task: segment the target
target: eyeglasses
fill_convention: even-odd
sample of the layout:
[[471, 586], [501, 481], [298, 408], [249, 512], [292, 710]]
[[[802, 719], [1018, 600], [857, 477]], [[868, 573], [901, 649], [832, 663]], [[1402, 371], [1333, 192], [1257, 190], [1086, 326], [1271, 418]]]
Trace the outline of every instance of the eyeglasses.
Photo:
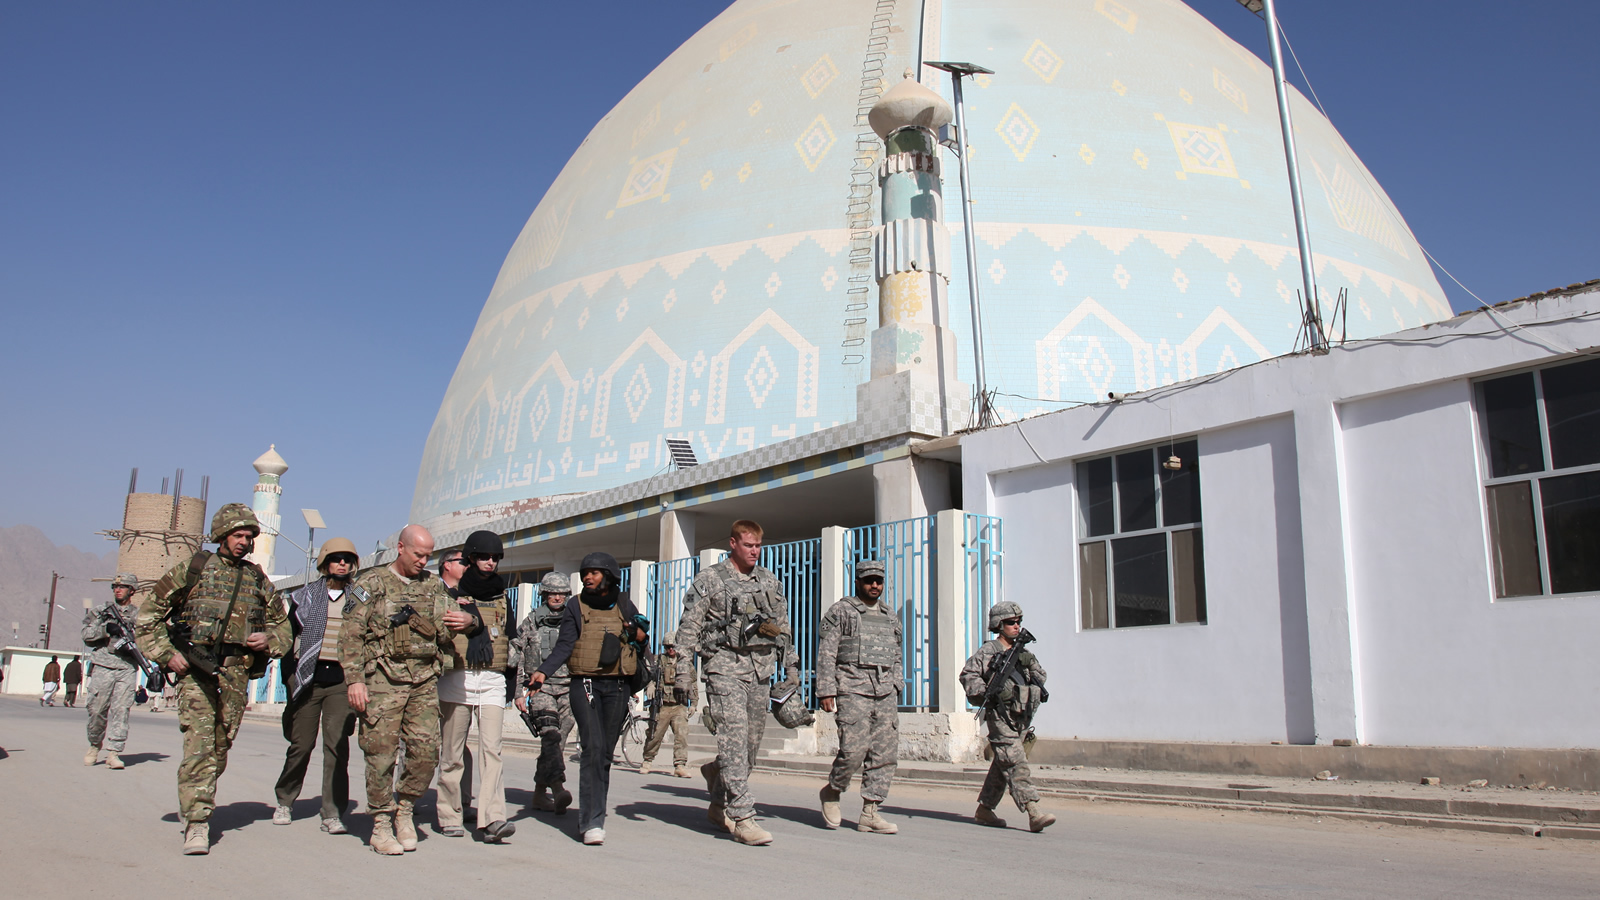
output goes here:
[[473, 561], [479, 561], [492, 559], [497, 562], [503, 560], [503, 554], [472, 554], [471, 557]]
[[462, 557], [453, 557], [443, 561], [443, 564], [449, 564], [466, 565], [466, 560]]
[[865, 584], [884, 584], [884, 579], [879, 576], [864, 576], [858, 580]]
[[1003, 626], [1020, 626], [1023, 620], [1021, 617], [1017, 617], [1003, 620], [999, 623]]
[[328, 564], [339, 563], [344, 563], [350, 565], [356, 565], [359, 559], [353, 555], [340, 553], [329, 556], [326, 561]]

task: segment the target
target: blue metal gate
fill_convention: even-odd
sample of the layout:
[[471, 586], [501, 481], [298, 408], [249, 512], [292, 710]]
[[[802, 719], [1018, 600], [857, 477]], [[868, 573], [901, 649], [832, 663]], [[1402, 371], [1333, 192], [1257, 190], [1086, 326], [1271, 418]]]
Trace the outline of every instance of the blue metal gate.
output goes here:
[[850, 538], [846, 551], [847, 585], [855, 585], [855, 562], [870, 559], [883, 562], [886, 570], [886, 582], [883, 597], [901, 618], [903, 634], [903, 677], [902, 708], [927, 709], [932, 707], [933, 649], [933, 593], [935, 564], [934, 515], [849, 529]]
[[[820, 616], [821, 539], [763, 545], [760, 564], [772, 571], [784, 588], [795, 647], [799, 660], [800, 678], [802, 694], [808, 706], [816, 708], [814, 692], [817, 627]], [[789, 675], [780, 664], [775, 679], [782, 680]]]
[[652, 651], [659, 653], [661, 638], [669, 631], [676, 630], [682, 614], [684, 595], [699, 570], [699, 560], [697, 556], [655, 563], [650, 566], [650, 583], [647, 588], [648, 602], [641, 606], [641, 611], [650, 618], [652, 625]]

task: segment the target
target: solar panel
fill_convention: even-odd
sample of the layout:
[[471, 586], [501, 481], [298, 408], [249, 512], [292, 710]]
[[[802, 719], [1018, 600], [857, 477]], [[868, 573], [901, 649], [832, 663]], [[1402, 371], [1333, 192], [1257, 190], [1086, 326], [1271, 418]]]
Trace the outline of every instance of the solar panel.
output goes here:
[[690, 444], [687, 440], [675, 439], [665, 439], [673, 465], [679, 469], [684, 469], [698, 466], [698, 461]]

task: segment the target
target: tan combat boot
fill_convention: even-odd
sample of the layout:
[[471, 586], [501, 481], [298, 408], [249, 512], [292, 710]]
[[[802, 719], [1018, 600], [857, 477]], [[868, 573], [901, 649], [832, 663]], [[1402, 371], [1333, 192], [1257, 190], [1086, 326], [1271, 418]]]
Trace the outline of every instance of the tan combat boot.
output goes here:
[[107, 754], [105, 763], [108, 769], [119, 770], [124, 769], [125, 765], [117, 753], [112, 752]]
[[1027, 803], [1026, 809], [1029, 817], [1029, 830], [1037, 834], [1057, 821], [1057, 816], [1040, 810], [1037, 801]]
[[710, 792], [713, 788], [720, 776], [720, 767], [717, 761], [714, 759], [700, 766], [700, 771], [705, 782], [707, 791]]
[[100, 747], [96, 746], [90, 746], [84, 757], [84, 766], [94, 766], [98, 761], [100, 751]]
[[553, 811], [555, 807], [550, 795], [549, 786], [541, 784], [537, 785], [530, 804], [532, 809], [543, 811]]
[[727, 815], [725, 808], [721, 803], [713, 801], [707, 808], [707, 820], [721, 831], [730, 833], [734, 831], [734, 825]]
[[186, 855], [207, 855], [209, 851], [209, 821], [191, 821], [186, 824], [182, 853]]
[[819, 790], [819, 797], [821, 804], [821, 810], [825, 826], [830, 829], [836, 829], [840, 826], [842, 817], [839, 804], [841, 793], [830, 786], [826, 785]]
[[864, 801], [861, 813], [858, 819], [857, 831], [881, 834], [894, 834], [898, 832], [898, 826], [881, 817], [879, 813], [879, 802], [873, 801]]
[[772, 835], [760, 827], [753, 815], [735, 822], [732, 830], [734, 838], [741, 843], [754, 846], [762, 846], [771, 844], [773, 839]]
[[1006, 820], [997, 816], [992, 808], [979, 804], [973, 818], [978, 824], [991, 827], [1002, 828], [1006, 828]]
[[382, 855], [402, 855], [404, 850], [400, 843], [396, 840], [393, 827], [393, 812], [377, 812], [373, 814], [374, 824], [369, 845], [373, 851]]
[[688, 778], [690, 775], [685, 765], [676, 765], [673, 772], [673, 776], [680, 778]]
[[647, 775], [651, 773], [652, 769], [652, 761], [643, 761], [638, 770], [640, 775]]
[[413, 821], [414, 799], [401, 799], [398, 803], [398, 810], [394, 813], [393, 828], [394, 835], [404, 852], [416, 851], [418, 844], [418, 835]]

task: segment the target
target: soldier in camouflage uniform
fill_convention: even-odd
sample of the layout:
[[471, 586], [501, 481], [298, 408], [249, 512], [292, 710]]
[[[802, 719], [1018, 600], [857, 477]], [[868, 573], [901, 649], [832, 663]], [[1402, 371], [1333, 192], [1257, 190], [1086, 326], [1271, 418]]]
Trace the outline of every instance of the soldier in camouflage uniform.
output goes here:
[[518, 680], [516, 706], [528, 725], [531, 734], [539, 738], [541, 745], [535, 776], [535, 788], [532, 803], [534, 809], [564, 814], [572, 803], [572, 793], [565, 788], [566, 775], [563, 749], [575, 724], [570, 705], [570, 676], [565, 664], [543, 683], [541, 690], [530, 695], [527, 690], [528, 682], [554, 647], [558, 638], [562, 614], [571, 592], [569, 578], [553, 571], [545, 575], [539, 584], [542, 604], [530, 610], [519, 625], [512, 653], [517, 658]]
[[[434, 546], [433, 536], [422, 526], [409, 525], [401, 531], [395, 562], [363, 571], [352, 582], [351, 591], [364, 597], [345, 618], [339, 637], [340, 663], [346, 678], [349, 704], [361, 719], [360, 745], [365, 755], [368, 807], [375, 820], [370, 845], [376, 853], [395, 856], [417, 848], [417, 837], [413, 817], [415, 800], [429, 788], [439, 756], [440, 725], [437, 683], [443, 657], [453, 648], [453, 635], [471, 628], [475, 620], [456, 606], [439, 579], [425, 568]], [[396, 759], [401, 741], [405, 744], [404, 770], [395, 784]]]
[[1025, 748], [1034, 714], [1044, 698], [1045, 671], [1034, 653], [1025, 650], [1019, 654], [1015, 677], [1009, 680], [994, 703], [986, 703], [988, 682], [997, 657], [1009, 650], [1022, 631], [1022, 610], [1018, 604], [1004, 600], [990, 609], [987, 627], [998, 636], [982, 645], [967, 661], [958, 677], [970, 703], [982, 706], [993, 755], [991, 766], [980, 792], [975, 821], [986, 826], [1006, 828], [1006, 822], [993, 812], [1007, 789], [1018, 808], [1028, 815], [1030, 830], [1037, 833], [1057, 821], [1055, 816], [1039, 809], [1040, 794], [1031, 781]]
[[653, 760], [660, 749], [669, 728], [674, 733], [674, 776], [689, 777], [686, 767], [688, 760], [688, 733], [693, 707], [698, 701], [698, 680], [690, 680], [691, 689], [686, 703], [677, 702], [675, 689], [677, 668], [681, 665], [694, 666], [694, 657], [679, 657], [676, 647], [676, 632], [667, 632], [662, 639], [662, 653], [658, 658], [659, 666], [656, 680], [647, 687], [647, 692], [658, 700], [658, 710], [644, 748], [640, 774], [649, 774]]
[[885, 834], [897, 833], [898, 826], [882, 818], [877, 809], [886, 797], [897, 767], [899, 693], [903, 684], [900, 618], [879, 599], [884, 589], [884, 563], [868, 560], [856, 563], [857, 592], [832, 604], [821, 621], [818, 649], [816, 690], [823, 709], [836, 714], [840, 746], [827, 783], [819, 793], [826, 827], [838, 828], [841, 821], [839, 800], [857, 769], [861, 771], [862, 811], [857, 824], [858, 831]]
[[[733, 524], [728, 559], [699, 573], [686, 593], [677, 635], [680, 646], [698, 653], [705, 674], [708, 712], [717, 721], [717, 760], [702, 767], [710, 796], [708, 820], [748, 845], [770, 845], [773, 836], [758, 825], [748, 779], [762, 739], [770, 698], [768, 684], [780, 662], [791, 669], [799, 662], [793, 651], [786, 596], [782, 586], [770, 570], [758, 565], [763, 532], [756, 522], [741, 519]], [[687, 702], [696, 667], [686, 664], [676, 670], [677, 702]]]
[[214, 808], [216, 785], [239, 727], [246, 703], [248, 680], [264, 673], [268, 658], [281, 658], [291, 645], [292, 633], [282, 604], [274, 597], [271, 581], [258, 565], [245, 560], [261, 527], [249, 508], [240, 503], [225, 504], [212, 519], [209, 540], [218, 544], [216, 553], [202, 552], [172, 567], [156, 584], [149, 599], [140, 610], [135, 628], [138, 646], [147, 658], [177, 674], [177, 709], [184, 747], [178, 770], [179, 817], [185, 823], [184, 854], [200, 856], [209, 852], [209, 819]]
[[133, 638], [136, 608], [129, 605], [138, 585], [138, 578], [130, 573], [119, 573], [112, 581], [113, 601], [85, 613], [82, 629], [83, 642], [92, 648], [90, 659], [92, 673], [86, 698], [89, 748], [84, 760], [86, 766], [96, 765], [103, 746], [107, 753], [105, 764], [110, 769], [124, 769], [124, 764], [119, 755], [124, 749], [128, 732], [129, 712], [134, 702], [138, 684], [139, 670], [127, 650], [112, 650], [122, 638]]

